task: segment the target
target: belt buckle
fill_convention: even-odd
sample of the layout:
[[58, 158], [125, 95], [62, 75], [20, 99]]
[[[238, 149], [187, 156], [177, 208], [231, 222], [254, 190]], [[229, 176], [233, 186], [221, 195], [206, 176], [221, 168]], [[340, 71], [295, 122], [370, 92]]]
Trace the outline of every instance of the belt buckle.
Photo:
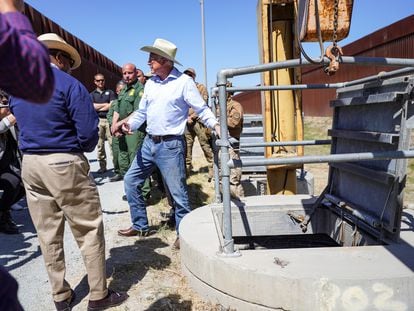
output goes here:
[[162, 140], [162, 136], [155, 135], [151, 135], [153, 136], [151, 137], [154, 142], [156, 143], [160, 143]]

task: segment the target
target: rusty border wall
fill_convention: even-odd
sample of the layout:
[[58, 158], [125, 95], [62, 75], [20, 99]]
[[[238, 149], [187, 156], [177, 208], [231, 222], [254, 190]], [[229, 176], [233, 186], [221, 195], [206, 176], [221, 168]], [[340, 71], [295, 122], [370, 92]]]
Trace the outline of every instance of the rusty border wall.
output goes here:
[[121, 71], [121, 67], [116, 64], [105, 56], [51, 20], [29, 5], [25, 2], [25, 15], [28, 17], [32, 24], [34, 31], [39, 35], [44, 33], [53, 32], [59, 35], [79, 52], [82, 60], [81, 66], [73, 71], [72, 75], [84, 84], [89, 91], [92, 91], [95, 87], [93, 83], [93, 77], [97, 72], [104, 74], [106, 81], [106, 87], [114, 90], [117, 82], [122, 78]]
[[[340, 45], [343, 50], [345, 56], [352, 56], [386, 57], [403, 58], [414, 58], [414, 15], [412, 15], [374, 32], [345, 46]], [[302, 70], [302, 83], [308, 84], [323, 83], [331, 83], [349, 81], [362, 77], [376, 74], [381, 71], [389, 71], [396, 68], [389, 67], [346, 65], [342, 65], [339, 70], [334, 76], [328, 77], [320, 66], [307, 67]], [[305, 116], [331, 116], [332, 112], [329, 104], [330, 100], [335, 99], [335, 90], [302, 90], [302, 105]], [[234, 98], [242, 104], [246, 113], [258, 114], [262, 113], [260, 92], [243, 92], [235, 95]]]

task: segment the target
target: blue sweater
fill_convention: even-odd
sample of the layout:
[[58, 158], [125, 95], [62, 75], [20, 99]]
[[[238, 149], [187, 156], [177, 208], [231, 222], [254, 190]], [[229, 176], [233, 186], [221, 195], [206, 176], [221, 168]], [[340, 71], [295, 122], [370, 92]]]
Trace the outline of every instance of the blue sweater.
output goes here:
[[94, 150], [98, 140], [98, 116], [94, 108], [90, 95], [84, 86], [76, 79], [62, 71], [52, 66], [55, 79], [55, 85], [54, 92], [48, 103], [44, 104], [34, 104], [24, 100], [15, 97], [10, 100], [10, 107], [17, 120], [17, 124], [19, 128], [19, 147], [23, 153], [33, 154], [52, 153], [81, 152], [90, 152]]

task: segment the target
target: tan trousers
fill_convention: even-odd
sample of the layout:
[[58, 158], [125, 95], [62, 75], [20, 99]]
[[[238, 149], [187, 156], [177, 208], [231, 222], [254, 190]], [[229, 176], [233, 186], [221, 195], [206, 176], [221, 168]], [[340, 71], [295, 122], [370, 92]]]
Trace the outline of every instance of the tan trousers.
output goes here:
[[94, 181], [89, 175], [89, 163], [83, 154], [53, 153], [55, 154], [35, 155], [26, 154], [23, 158], [22, 175], [26, 191], [29, 211], [38, 235], [39, 242], [52, 288], [52, 292], [54, 301], [61, 301], [70, 297], [70, 286], [65, 279], [66, 270], [63, 244], [65, 221], [67, 221], [81, 251], [84, 263], [87, 271], [90, 290], [90, 300], [96, 300], [104, 298], [107, 294], [105, 258], [105, 246], [103, 222], [99, 195]]
[[105, 140], [107, 140], [109, 144], [110, 148], [111, 158], [112, 160], [112, 136], [110, 130], [110, 126], [108, 120], [105, 118], [99, 118], [98, 132], [99, 138], [97, 146], [97, 159], [101, 168], [106, 170], [107, 161], [107, 157], [105, 149]]

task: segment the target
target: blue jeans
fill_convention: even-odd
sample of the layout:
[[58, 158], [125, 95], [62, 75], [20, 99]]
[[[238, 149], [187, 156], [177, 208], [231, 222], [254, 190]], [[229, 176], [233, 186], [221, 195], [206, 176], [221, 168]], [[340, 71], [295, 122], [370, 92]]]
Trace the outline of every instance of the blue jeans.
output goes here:
[[131, 214], [132, 226], [135, 230], [141, 230], [145, 231], [149, 229], [147, 214], [144, 197], [141, 192], [141, 188], [146, 178], [149, 177], [157, 165], [171, 194], [174, 204], [175, 210], [176, 230], [178, 234], [179, 225], [181, 220], [190, 210], [186, 180], [185, 163], [185, 144], [183, 136], [176, 136], [159, 142], [155, 142], [147, 135], [144, 140], [124, 178], [124, 183], [125, 191]]

